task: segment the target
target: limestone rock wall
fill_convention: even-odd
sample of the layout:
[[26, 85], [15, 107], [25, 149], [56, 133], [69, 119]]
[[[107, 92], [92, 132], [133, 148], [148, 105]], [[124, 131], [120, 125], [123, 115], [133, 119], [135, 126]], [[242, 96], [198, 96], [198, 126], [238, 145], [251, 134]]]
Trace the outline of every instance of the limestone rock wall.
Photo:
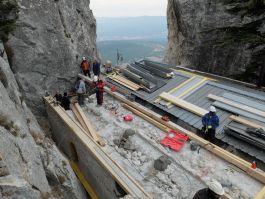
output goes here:
[[89, 7], [90, 0], [48, 0], [44, 1], [22, 0], [17, 0], [19, 7], [19, 17], [16, 23], [16, 29], [9, 37], [9, 41], [5, 45], [8, 52], [10, 64], [17, 80], [23, 96], [35, 115], [43, 115], [44, 111], [41, 98], [44, 94], [46, 90], [50, 92], [54, 92], [58, 89], [61, 93], [66, 89], [70, 88], [75, 80], [77, 74], [80, 70], [79, 65], [83, 56], [93, 59], [97, 57], [96, 40], [96, 21]]
[[98, 57], [96, 47], [96, 21], [89, 7], [90, 0], [48, 0], [44, 1], [22, 0], [2, 0], [0, 4], [0, 125], [0, 198], [23, 198], [28, 199], [43, 198], [79, 199], [87, 198], [87, 195], [71, 168], [67, 160], [57, 148], [52, 140], [48, 137], [49, 133], [42, 130], [35, 117], [36, 115], [42, 117], [45, 113], [42, 98], [46, 90], [50, 92], [63, 91], [70, 88], [78, 73], [81, 57], [85, 56], [92, 59]]
[[265, 0], [248, 0], [250, 1], [240, 0], [235, 1], [229, 0], [168, 0], [168, 26], [169, 30], [168, 37], [169, 41], [165, 61], [172, 64], [180, 65], [216, 74], [233, 77], [246, 81], [256, 83], [261, 66], [265, 63], [264, 57], [265, 49]]
[[[17, 83], [13, 74], [8, 64], [6, 54], [0, 58], [0, 145], [0, 198], [23, 198], [27, 199], [36, 198], [59, 198], [63, 199], [67, 198], [71, 199], [86, 198], [86, 194], [71, 168], [67, 160], [59, 151], [51, 140], [47, 138], [37, 122], [34, 116], [26, 104], [19, 91]], [[0, 43], [0, 50], [4, 46]]]

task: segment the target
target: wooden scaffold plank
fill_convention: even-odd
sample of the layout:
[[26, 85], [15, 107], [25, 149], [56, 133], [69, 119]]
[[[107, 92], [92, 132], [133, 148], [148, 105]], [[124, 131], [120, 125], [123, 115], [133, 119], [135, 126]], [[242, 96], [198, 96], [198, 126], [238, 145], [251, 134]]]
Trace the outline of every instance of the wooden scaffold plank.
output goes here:
[[162, 97], [161, 98], [165, 100], [170, 102], [175, 105], [191, 112], [199, 116], [202, 116], [209, 112], [208, 111], [197, 106], [186, 101], [173, 96], [167, 93], [164, 92], [158, 96]]

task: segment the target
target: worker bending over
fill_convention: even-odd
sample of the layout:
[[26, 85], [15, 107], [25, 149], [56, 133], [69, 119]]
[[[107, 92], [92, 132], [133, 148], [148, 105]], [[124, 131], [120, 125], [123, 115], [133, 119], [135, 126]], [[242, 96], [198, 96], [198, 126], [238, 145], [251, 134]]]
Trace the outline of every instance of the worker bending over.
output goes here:
[[224, 196], [225, 192], [222, 186], [218, 181], [214, 180], [213, 180], [208, 184], [208, 188], [203, 189], [198, 191], [193, 198], [194, 199], [221, 199], [221, 198], [225, 199], [226, 197]]
[[90, 70], [90, 64], [86, 59], [86, 57], [83, 57], [82, 59], [81, 66], [80, 66], [82, 70], [84, 75], [87, 76], [91, 77]]
[[203, 131], [205, 135], [205, 139], [211, 141], [209, 142], [215, 143], [215, 137], [216, 129], [219, 125], [219, 118], [216, 114], [216, 108], [213, 106], [211, 106], [209, 112], [210, 113], [205, 114], [202, 118], [202, 122], [203, 126], [202, 131]]
[[69, 100], [67, 92], [64, 92], [64, 95], [63, 95], [61, 104], [64, 109], [66, 110], [70, 110], [70, 100]]

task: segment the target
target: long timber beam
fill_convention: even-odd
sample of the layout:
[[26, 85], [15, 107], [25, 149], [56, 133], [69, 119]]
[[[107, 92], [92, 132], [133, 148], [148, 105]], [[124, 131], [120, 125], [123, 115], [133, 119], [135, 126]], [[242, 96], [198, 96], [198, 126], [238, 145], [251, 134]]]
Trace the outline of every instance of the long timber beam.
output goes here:
[[95, 142], [92, 137], [88, 136], [84, 130], [72, 119], [62, 107], [55, 104], [52, 97], [45, 97], [44, 100], [49, 119], [54, 132], [53, 135], [57, 144], [61, 149], [70, 159], [72, 161], [74, 160], [78, 167], [83, 172], [84, 176], [91, 186], [99, 198], [118, 199], [120, 196], [119, 192], [120, 188], [117, 188], [117, 186], [121, 187], [126, 193], [138, 198], [149, 199], [153, 198], [142, 188], [142, 186], [135, 180], [121, 167]]

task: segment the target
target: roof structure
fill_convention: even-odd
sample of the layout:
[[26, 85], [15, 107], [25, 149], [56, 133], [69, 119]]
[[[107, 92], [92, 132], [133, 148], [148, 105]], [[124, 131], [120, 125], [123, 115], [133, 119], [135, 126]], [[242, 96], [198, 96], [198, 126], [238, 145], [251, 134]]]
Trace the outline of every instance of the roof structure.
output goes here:
[[[259, 125], [265, 128], [265, 118], [263, 115], [263, 111], [265, 114], [265, 93], [249, 87], [241, 83], [231, 80], [213, 77], [208, 74], [202, 75], [194, 71], [188, 71], [180, 67], [174, 67], [166, 64], [154, 62], [146, 60], [142, 60], [142, 61], [131, 64], [130, 68], [134, 68], [150, 76], [156, 80], [157, 87], [153, 87], [152, 92], [148, 92], [143, 89], [135, 91], [131, 91], [127, 89], [131, 94], [145, 101], [175, 117], [182, 122], [197, 130], [202, 129], [201, 115], [196, 114], [190, 110], [173, 104], [169, 101], [165, 100], [160, 97], [163, 92], [167, 93], [174, 97], [209, 111], [209, 107], [213, 105], [217, 108], [217, 114], [220, 119], [220, 125], [217, 130], [217, 138], [239, 150], [252, 156], [265, 163], [265, 143], [263, 148], [263, 144], [262, 139], [258, 138], [261, 142], [260, 146], [256, 146], [237, 136], [247, 131], [246, 125], [233, 121], [230, 116], [234, 115]], [[123, 85], [111, 80], [107, 80], [114, 84], [124, 89]], [[166, 74], [158, 75], [158, 70], [164, 70]], [[171, 72], [174, 76], [166, 76]], [[223, 99], [220, 101], [215, 99], [217, 97]], [[228, 104], [223, 102], [222, 100], [228, 101]], [[214, 100], [211, 96], [215, 97]], [[238, 107], [234, 105], [240, 105]]]

